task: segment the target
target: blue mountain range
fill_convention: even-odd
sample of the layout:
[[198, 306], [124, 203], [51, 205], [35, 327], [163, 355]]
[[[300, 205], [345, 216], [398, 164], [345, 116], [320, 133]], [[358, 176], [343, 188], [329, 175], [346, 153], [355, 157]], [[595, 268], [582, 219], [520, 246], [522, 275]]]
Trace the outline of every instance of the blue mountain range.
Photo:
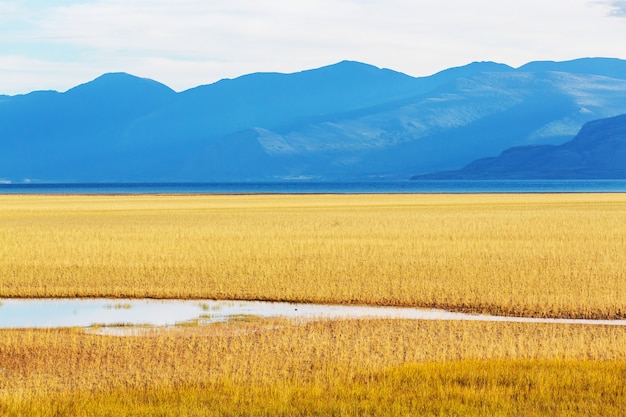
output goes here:
[[[495, 157], [511, 147], [528, 146], [548, 150], [572, 140], [586, 122], [626, 113], [626, 61], [606, 58], [588, 58], [564, 62], [533, 62], [517, 68], [490, 62], [478, 62], [419, 78], [357, 62], [346, 61], [320, 68], [291, 74], [257, 73], [177, 92], [155, 81], [122, 73], [107, 74], [65, 92], [41, 91], [15, 96], [0, 96], [0, 179], [11, 181], [70, 182], [124, 182], [280, 180], [289, 178], [346, 179], [403, 178], [435, 172], [460, 170], [478, 158]], [[577, 170], [563, 167], [562, 172], [570, 176]]]

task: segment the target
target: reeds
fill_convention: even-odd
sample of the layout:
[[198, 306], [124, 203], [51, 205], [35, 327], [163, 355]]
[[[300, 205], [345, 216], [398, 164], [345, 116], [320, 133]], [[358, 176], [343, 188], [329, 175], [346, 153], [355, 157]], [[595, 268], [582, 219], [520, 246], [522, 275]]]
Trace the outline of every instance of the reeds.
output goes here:
[[0, 415], [30, 416], [173, 415], [285, 415], [581, 415], [623, 415], [626, 398], [626, 329], [621, 327], [542, 324], [388, 320], [322, 321], [301, 323], [282, 320], [261, 320], [252, 322], [236, 322], [200, 327], [182, 327], [125, 337], [104, 336], [86, 333], [82, 329], [0, 331]]
[[562, 194], [558, 195], [393, 195], [201, 196], [0, 196], [0, 297], [128, 297], [236, 299], [438, 307], [456, 310], [510, 315], [581, 318], [626, 318], [626, 194]]
[[[570, 194], [558, 195], [191, 196], [0, 196], [0, 297], [137, 297], [249, 299], [439, 307], [467, 311], [532, 316], [613, 318], [626, 317], [626, 194]], [[39, 330], [0, 330], [0, 416], [37, 416], [160, 415], [164, 416], [425, 415], [623, 415], [626, 399], [626, 331], [623, 327], [509, 323], [385, 320], [295, 322], [280, 320], [258, 320], [140, 332], [141, 336], [117, 337], [86, 333], [83, 329]]]

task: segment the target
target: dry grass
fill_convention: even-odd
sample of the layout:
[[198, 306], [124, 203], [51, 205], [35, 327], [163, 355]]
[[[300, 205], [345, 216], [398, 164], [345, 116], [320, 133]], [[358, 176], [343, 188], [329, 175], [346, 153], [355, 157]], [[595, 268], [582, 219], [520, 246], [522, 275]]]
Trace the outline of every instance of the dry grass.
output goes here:
[[310, 302], [443, 307], [448, 309], [513, 315], [592, 318], [626, 318], [626, 194], [567, 194], [563, 195], [388, 195], [208, 196], [0, 196], [0, 297], [132, 297], [253, 299]]
[[[71, 297], [78, 296], [253, 299], [441, 307], [457, 310], [536, 316], [607, 318], [626, 317], [626, 194], [577, 195], [180, 196], [0, 196], [0, 297]], [[327, 321], [300, 323], [274, 319], [142, 332], [142, 336], [116, 337], [85, 333], [82, 329], [46, 330], [0, 330], [0, 416], [161, 416], [456, 415], [471, 416], [608, 415], [623, 416], [626, 399], [626, 329], [621, 327], [543, 324], [386, 320]]]
[[626, 401], [626, 329], [618, 327], [540, 324], [382, 320], [330, 321], [299, 323], [271, 320], [163, 330], [139, 337], [100, 336], [77, 330], [0, 330], [0, 414], [9, 416], [186, 415], [192, 416], [243, 415], [342, 415], [482, 415], [623, 415]]

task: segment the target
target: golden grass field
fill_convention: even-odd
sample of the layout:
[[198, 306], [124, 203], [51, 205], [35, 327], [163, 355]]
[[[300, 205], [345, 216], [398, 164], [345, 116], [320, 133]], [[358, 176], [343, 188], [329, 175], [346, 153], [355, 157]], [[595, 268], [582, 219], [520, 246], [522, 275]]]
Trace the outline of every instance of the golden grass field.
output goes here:
[[[543, 317], [626, 318], [626, 194], [561, 194], [557, 195], [487, 195], [111, 196], [0, 196], [0, 297], [132, 297], [249, 299], [439, 307], [463, 311]], [[117, 337], [90, 333], [80, 329], [36, 330], [0, 330], [0, 415], [15, 416], [215, 416], [384, 415], [531, 416], [626, 415], [626, 327], [584, 325], [388, 320], [293, 322], [276, 319], [151, 330], [140, 336]]]
[[626, 194], [555, 194], [551, 195], [406, 195], [98, 196], [0, 196], [0, 297], [132, 297], [250, 299], [436, 307], [454, 310], [513, 315], [588, 318], [625, 318], [626, 310]]
[[150, 416], [329, 416], [414, 416], [418, 415], [475, 416], [577, 416], [581, 415], [624, 416], [626, 400], [626, 327], [512, 323], [383, 320], [322, 321], [301, 323], [276, 320], [264, 320], [158, 330], [139, 336], [118, 337], [89, 334], [80, 329], [58, 330], [0, 330], [0, 416]]

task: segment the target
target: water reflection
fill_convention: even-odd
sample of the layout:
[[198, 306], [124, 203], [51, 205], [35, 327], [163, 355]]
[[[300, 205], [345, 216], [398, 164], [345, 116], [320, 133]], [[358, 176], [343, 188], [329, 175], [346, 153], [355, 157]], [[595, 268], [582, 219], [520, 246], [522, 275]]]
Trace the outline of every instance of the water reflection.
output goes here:
[[49, 328], [130, 325], [166, 326], [195, 321], [204, 324], [233, 320], [239, 317], [279, 317], [308, 319], [321, 318], [335, 319], [342, 318], [389, 318], [435, 320], [462, 320], [585, 324], [626, 326], [626, 320], [585, 320], [522, 318], [464, 314], [434, 309], [299, 304], [275, 302], [198, 300], [122, 300], [100, 299], [39, 299], [35, 300], [5, 299], [0, 301], [0, 328]]

